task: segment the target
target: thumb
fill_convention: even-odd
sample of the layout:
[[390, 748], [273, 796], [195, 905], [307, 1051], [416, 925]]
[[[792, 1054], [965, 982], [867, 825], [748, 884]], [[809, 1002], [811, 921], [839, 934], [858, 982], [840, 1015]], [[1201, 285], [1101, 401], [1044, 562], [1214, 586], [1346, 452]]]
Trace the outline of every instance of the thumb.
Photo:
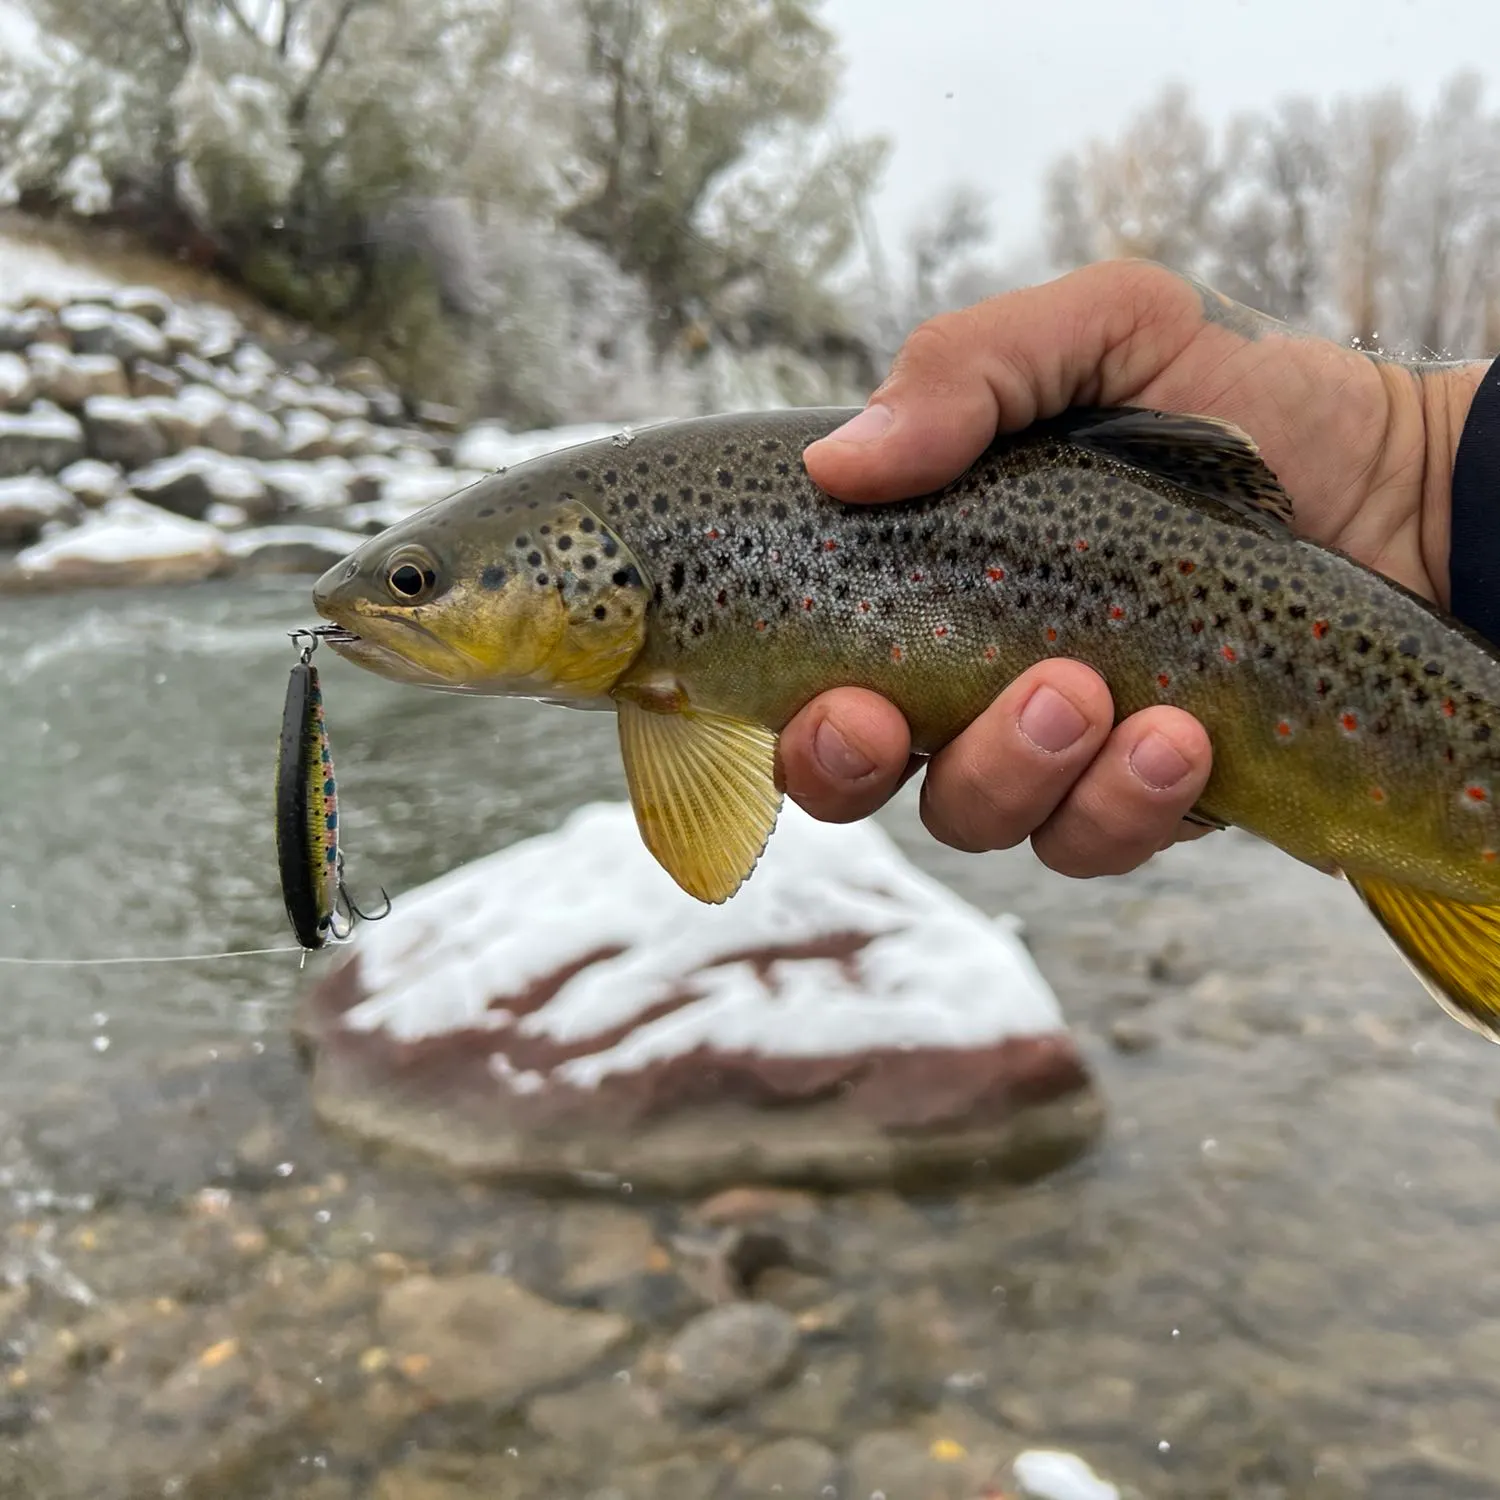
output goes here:
[[896, 357], [891, 374], [856, 417], [804, 451], [809, 475], [822, 489], [845, 501], [889, 501], [931, 492], [952, 480], [980, 455], [998, 431], [1015, 430], [1080, 402], [1114, 404], [1129, 399], [1176, 358], [1202, 323], [1201, 300], [1189, 282], [1163, 267], [1146, 262], [1116, 261], [1089, 266], [1045, 284], [996, 296], [966, 309], [932, 318], [913, 331]]

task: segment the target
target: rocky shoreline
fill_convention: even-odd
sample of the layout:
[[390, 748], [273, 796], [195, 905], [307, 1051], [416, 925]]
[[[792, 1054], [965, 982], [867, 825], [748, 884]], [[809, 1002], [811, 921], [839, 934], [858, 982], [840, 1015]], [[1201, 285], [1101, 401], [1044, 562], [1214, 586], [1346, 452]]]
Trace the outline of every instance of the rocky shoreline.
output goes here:
[[408, 402], [370, 361], [311, 360], [303, 351], [270, 349], [224, 308], [176, 302], [152, 287], [129, 287], [65, 296], [34, 296], [0, 311], [0, 592], [190, 581], [244, 572], [319, 573], [370, 534], [517, 458], [607, 428], [512, 435], [490, 423], [459, 431], [456, 413]]

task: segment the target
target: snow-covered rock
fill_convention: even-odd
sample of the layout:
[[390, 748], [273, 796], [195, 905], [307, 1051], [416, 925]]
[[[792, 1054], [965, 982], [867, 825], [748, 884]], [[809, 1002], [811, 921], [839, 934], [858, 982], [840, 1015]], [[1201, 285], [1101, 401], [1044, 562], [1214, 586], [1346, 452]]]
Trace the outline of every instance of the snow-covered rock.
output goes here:
[[89, 399], [98, 396], [125, 397], [131, 393], [130, 383], [122, 362], [112, 355], [75, 355], [60, 345], [43, 343], [31, 346], [26, 353], [39, 397], [63, 407], [75, 410], [81, 409]]
[[77, 419], [50, 403], [37, 402], [28, 411], [21, 413], [0, 412], [0, 478], [36, 472], [55, 473], [84, 456], [84, 431]]
[[1120, 1491], [1114, 1484], [1099, 1478], [1084, 1460], [1069, 1452], [1050, 1450], [1029, 1450], [1018, 1455], [1013, 1462], [1012, 1471], [1023, 1500], [1120, 1500]]
[[110, 299], [113, 306], [121, 312], [131, 314], [160, 327], [168, 321], [174, 306], [172, 299], [159, 289], [147, 286], [120, 287], [112, 293]]
[[169, 346], [160, 329], [153, 323], [134, 314], [91, 303], [76, 303], [62, 308], [58, 321], [70, 338], [75, 352], [83, 354], [108, 354], [125, 362], [140, 358], [158, 361], [168, 356]]
[[497, 423], [480, 423], [469, 428], [458, 440], [453, 461], [456, 468], [486, 471], [503, 469], [556, 449], [610, 436], [621, 430], [620, 424], [587, 424], [514, 433]]
[[287, 456], [294, 459], [309, 460], [340, 455], [339, 447], [333, 438], [333, 425], [326, 416], [305, 408], [292, 408], [286, 412], [284, 419], [284, 445]]
[[148, 360], [138, 360], [134, 364], [130, 377], [130, 392], [138, 397], [173, 396], [182, 388], [184, 377], [178, 371]]
[[23, 476], [0, 481], [0, 545], [13, 546], [35, 540], [47, 524], [74, 518], [79, 508], [74, 496], [56, 482], [41, 476]]
[[556, 833], [529, 840], [399, 896], [388, 920], [359, 928], [343, 962], [306, 996], [302, 1025], [316, 1051], [315, 1097], [328, 1119], [368, 1136], [420, 1149], [461, 1168], [523, 1179], [618, 1182], [683, 1192], [754, 1179], [796, 1179], [838, 1184], [887, 1181], [986, 1164], [997, 1173], [1024, 1174], [1082, 1149], [1099, 1125], [1099, 1106], [1052, 992], [1008, 923], [990, 919], [914, 868], [875, 824], [823, 825], [789, 804], [755, 874], [727, 905], [706, 907], [680, 891], [646, 851], [628, 805], [598, 803], [579, 810]]
[[168, 451], [168, 443], [149, 403], [129, 397], [95, 396], [84, 402], [83, 419], [90, 453], [95, 457], [127, 469], [141, 468], [164, 457]]
[[50, 334], [57, 334], [56, 316], [42, 307], [12, 308], [0, 307], [0, 351], [19, 353]]
[[238, 532], [225, 538], [226, 553], [242, 571], [253, 573], [283, 573], [319, 575], [347, 556], [365, 541], [365, 536], [331, 528], [285, 524], [259, 527]]
[[126, 485], [123, 473], [116, 467], [97, 460], [85, 459], [70, 465], [59, 473], [58, 482], [86, 507], [95, 510], [107, 501], [125, 493]]
[[330, 458], [311, 463], [290, 461], [270, 462], [262, 465], [260, 473], [275, 497], [282, 512], [329, 513], [343, 510], [350, 501], [350, 488], [356, 477], [353, 469], [344, 459]]
[[14, 353], [0, 352], [0, 409], [14, 410], [29, 408], [35, 391], [35, 381], [31, 367], [25, 359]]
[[0, 578], [0, 588], [55, 588], [193, 581], [210, 576], [225, 566], [224, 539], [214, 527], [179, 517], [131, 496], [110, 501], [76, 527], [47, 538], [17, 554], [9, 572]]
[[132, 491], [152, 504], [180, 515], [201, 519], [213, 504], [235, 505], [252, 518], [267, 519], [275, 511], [275, 502], [257, 465], [208, 448], [192, 448], [132, 473], [127, 480]]

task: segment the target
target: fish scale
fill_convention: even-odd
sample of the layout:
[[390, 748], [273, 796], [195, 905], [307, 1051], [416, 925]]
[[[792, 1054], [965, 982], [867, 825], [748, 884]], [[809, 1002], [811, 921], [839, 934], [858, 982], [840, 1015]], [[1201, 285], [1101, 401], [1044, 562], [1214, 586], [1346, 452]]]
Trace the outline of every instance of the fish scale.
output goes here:
[[[1500, 662], [1486, 643], [1390, 580], [1289, 530], [1291, 503], [1243, 433], [1219, 421], [1121, 408], [1070, 412], [997, 440], [963, 475], [937, 493], [889, 506], [842, 505], [811, 484], [800, 453], [851, 414], [829, 409], [742, 414], [673, 423], [551, 454], [480, 482], [371, 541], [318, 583], [318, 608], [360, 637], [335, 649], [386, 676], [462, 691], [520, 694], [618, 711], [628, 779], [645, 840], [681, 885], [707, 900], [725, 899], [749, 873], [776, 816], [775, 735], [812, 696], [837, 685], [869, 687], [905, 713], [917, 751], [935, 753], [978, 716], [1017, 673], [1050, 656], [1079, 659], [1102, 673], [1121, 717], [1153, 704], [1181, 706], [1203, 721], [1215, 746], [1214, 770], [1196, 811], [1209, 821], [1240, 826], [1317, 866], [1345, 872], [1445, 1005], [1488, 1032], [1500, 1007], [1500, 960], [1473, 978], [1474, 945], [1500, 953], [1500, 871], [1492, 729], [1500, 712]], [[402, 577], [433, 580], [416, 598], [392, 597], [400, 559], [416, 559]], [[1453, 936], [1478, 922], [1481, 934], [1465, 945]]]

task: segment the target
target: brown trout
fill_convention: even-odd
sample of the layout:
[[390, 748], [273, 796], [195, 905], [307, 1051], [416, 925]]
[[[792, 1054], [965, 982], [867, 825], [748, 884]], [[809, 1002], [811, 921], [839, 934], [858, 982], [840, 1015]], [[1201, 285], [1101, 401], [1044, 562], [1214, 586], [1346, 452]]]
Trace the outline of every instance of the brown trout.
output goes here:
[[822, 690], [852, 684], [880, 692], [906, 714], [916, 752], [934, 753], [974, 719], [1016, 674], [1051, 655], [1083, 660], [1107, 680], [1120, 718], [1154, 703], [1176, 704], [1200, 718], [1214, 742], [1213, 774], [1195, 812], [1204, 821], [1244, 828], [1305, 862], [1344, 873], [1441, 1004], [1465, 1024], [1500, 1041], [1500, 740], [1500, 658], [1485, 642], [1417, 596], [1342, 554], [1293, 536], [1291, 501], [1244, 432], [1218, 420], [1122, 408], [1071, 411], [1000, 439], [943, 491], [890, 506], [843, 505], [812, 485], [800, 453], [852, 415], [849, 410], [791, 410], [677, 421], [555, 452], [486, 478], [372, 539], [317, 582], [316, 608], [338, 627], [324, 637], [343, 657], [400, 682], [615, 710], [630, 793], [645, 844], [683, 888], [708, 903], [728, 899], [753, 870], [778, 815], [777, 733]]

